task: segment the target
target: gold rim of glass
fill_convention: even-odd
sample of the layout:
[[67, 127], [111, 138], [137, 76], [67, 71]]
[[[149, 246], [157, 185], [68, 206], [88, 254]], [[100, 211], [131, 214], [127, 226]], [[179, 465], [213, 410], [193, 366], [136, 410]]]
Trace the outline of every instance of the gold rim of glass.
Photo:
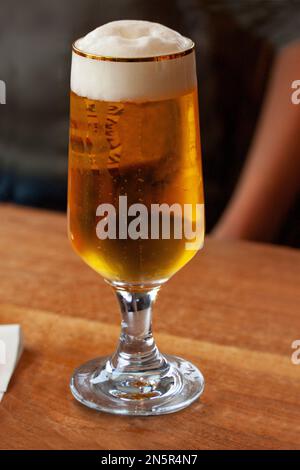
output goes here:
[[74, 53], [83, 57], [89, 58], [95, 60], [103, 61], [120, 62], [145, 62], [156, 61], [169, 60], [179, 58], [187, 55], [194, 51], [195, 47], [195, 43], [191, 40], [191, 46], [186, 50], [170, 54], [164, 54], [156, 56], [140, 57], [117, 57], [100, 55], [88, 53], [83, 51], [76, 47], [76, 44], [79, 39], [72, 44], [72, 49]]

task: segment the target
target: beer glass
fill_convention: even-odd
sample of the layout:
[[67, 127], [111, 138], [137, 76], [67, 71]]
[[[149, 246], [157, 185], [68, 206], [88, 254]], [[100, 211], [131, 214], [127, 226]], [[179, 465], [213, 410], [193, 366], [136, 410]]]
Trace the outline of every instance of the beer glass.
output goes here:
[[[120, 306], [122, 319], [119, 343], [113, 356], [95, 358], [76, 369], [71, 380], [71, 391], [77, 400], [93, 409], [124, 415], [155, 415], [173, 412], [184, 408], [200, 396], [204, 387], [204, 380], [200, 371], [191, 363], [179, 357], [162, 355], [156, 346], [151, 329], [152, 307], [161, 286], [190, 260], [203, 245], [204, 231], [204, 209], [194, 44], [190, 41], [189, 46], [183, 50], [172, 53], [139, 57], [119, 57], [88, 52], [80, 46], [80, 40], [74, 43], [72, 53], [68, 209], [68, 227], [70, 241], [75, 252], [113, 288]], [[173, 315], [176, 322], [176, 298], [165, 315]]]

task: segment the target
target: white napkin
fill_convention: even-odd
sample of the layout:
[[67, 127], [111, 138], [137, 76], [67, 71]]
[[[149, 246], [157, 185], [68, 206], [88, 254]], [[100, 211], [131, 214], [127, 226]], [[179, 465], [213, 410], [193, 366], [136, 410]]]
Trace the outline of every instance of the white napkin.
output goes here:
[[0, 325], [0, 403], [7, 389], [9, 382], [18, 362], [23, 350], [23, 343], [21, 326], [16, 324], [10, 325]]

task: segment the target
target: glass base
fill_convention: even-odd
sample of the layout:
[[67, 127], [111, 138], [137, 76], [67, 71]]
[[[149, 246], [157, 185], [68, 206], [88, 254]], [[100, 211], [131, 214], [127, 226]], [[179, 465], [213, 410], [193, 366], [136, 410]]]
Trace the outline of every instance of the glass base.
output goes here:
[[80, 402], [88, 407], [101, 411], [117, 414], [141, 416], [166, 414], [180, 410], [188, 406], [200, 396], [204, 389], [204, 378], [200, 371], [191, 363], [176, 356], [164, 356], [164, 365], [159, 369], [135, 372], [127, 371], [122, 373], [114, 369], [110, 357], [97, 358], [86, 363], [76, 369], [71, 380], [70, 386], [73, 396]]

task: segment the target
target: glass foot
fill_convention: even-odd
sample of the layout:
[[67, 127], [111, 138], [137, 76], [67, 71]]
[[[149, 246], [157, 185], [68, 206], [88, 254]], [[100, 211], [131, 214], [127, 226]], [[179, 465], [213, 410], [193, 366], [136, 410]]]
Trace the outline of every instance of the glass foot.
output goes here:
[[156, 370], [151, 370], [135, 372], [127, 371], [123, 373], [115, 370], [112, 365], [110, 357], [97, 358], [86, 363], [76, 369], [71, 380], [70, 386], [73, 396], [84, 405], [97, 410], [116, 414], [129, 415], [157, 415], [171, 413], [187, 407], [201, 395], [204, 389], [204, 378], [200, 371], [191, 363], [176, 356], [165, 356], [163, 366]]

